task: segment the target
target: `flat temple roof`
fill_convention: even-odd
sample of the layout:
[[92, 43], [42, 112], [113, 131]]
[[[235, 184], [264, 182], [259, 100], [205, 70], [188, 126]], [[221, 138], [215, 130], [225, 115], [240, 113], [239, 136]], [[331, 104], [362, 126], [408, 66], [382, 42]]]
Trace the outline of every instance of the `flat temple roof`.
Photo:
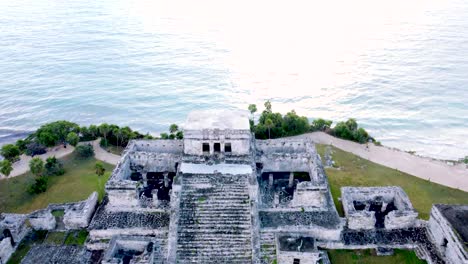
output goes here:
[[458, 234], [465, 245], [465, 250], [468, 245], [468, 205], [450, 205], [438, 204], [434, 206], [436, 206], [447, 220], [452, 226]]
[[249, 130], [250, 128], [248, 113], [249, 112], [241, 110], [211, 109], [213, 110], [192, 111], [188, 116], [186, 121], [184, 125], [184, 130], [198, 130], [209, 129], [232, 130]]

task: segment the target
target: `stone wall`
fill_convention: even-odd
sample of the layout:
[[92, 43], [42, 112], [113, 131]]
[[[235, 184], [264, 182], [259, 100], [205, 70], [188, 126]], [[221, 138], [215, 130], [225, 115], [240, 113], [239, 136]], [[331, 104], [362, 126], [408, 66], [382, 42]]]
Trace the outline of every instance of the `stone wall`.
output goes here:
[[49, 209], [45, 209], [43, 210], [39, 210], [34, 212], [29, 215], [29, 221], [31, 225], [32, 228], [36, 230], [51, 230], [55, 229], [56, 225], [56, 220]]
[[28, 215], [24, 214], [14, 214], [2, 213], [0, 216], [0, 230], [8, 230], [11, 234], [12, 237], [15, 244], [20, 242], [27, 234], [31, 229], [30, 229], [26, 223], [26, 221], [28, 217]]
[[295, 263], [294, 260], [296, 259], [301, 261], [297, 263], [304, 264], [317, 264], [320, 259], [320, 252], [290, 252], [280, 251], [278, 252], [277, 263], [280, 264], [290, 264]]
[[[392, 186], [386, 187], [341, 187], [343, 208], [348, 222], [348, 228], [359, 230], [359, 229], [366, 230], [372, 229], [380, 226], [376, 218], [378, 214], [385, 214], [383, 220], [383, 226], [387, 229], [398, 229], [412, 227], [417, 225], [417, 219], [418, 213], [414, 210], [408, 197], [400, 187]], [[380, 206], [378, 212], [371, 210], [374, 203]], [[357, 206], [362, 207], [358, 209]]]
[[93, 192], [88, 198], [88, 199], [80, 203], [78, 203], [74, 206], [65, 211], [64, 220], [63, 219], [66, 229], [78, 229], [87, 227], [96, 208], [97, 203], [98, 199], [98, 195], [97, 192]]
[[445, 257], [447, 263], [468, 263], [468, 255], [467, 251], [462, 242], [460, 237], [456, 234], [451, 224], [447, 220], [441, 212], [441, 209], [436, 205], [432, 207], [430, 217], [428, 224], [428, 229], [431, 240], [433, 240], [436, 247], [440, 254]]
[[14, 251], [14, 249], [12, 245], [12, 242], [10, 237], [6, 237], [0, 240], [0, 264], [6, 264], [11, 255]]
[[[210, 155], [214, 154], [214, 143], [220, 143], [220, 147], [221, 153], [224, 153], [228, 155], [248, 155], [250, 152], [251, 134], [250, 130], [216, 130], [207, 129], [203, 130], [184, 130], [184, 154], [189, 155], [207, 155], [203, 151], [202, 143], [208, 143], [210, 146]], [[231, 143], [231, 153], [225, 153], [225, 143]]]

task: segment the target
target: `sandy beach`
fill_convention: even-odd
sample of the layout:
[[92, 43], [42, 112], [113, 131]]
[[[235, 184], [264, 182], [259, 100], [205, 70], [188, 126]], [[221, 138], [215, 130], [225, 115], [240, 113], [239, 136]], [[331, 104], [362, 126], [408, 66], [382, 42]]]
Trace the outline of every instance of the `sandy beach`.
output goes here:
[[458, 164], [452, 165], [442, 161], [418, 156], [399, 150], [393, 149], [383, 146], [376, 146], [370, 143], [367, 148], [365, 144], [361, 144], [333, 137], [323, 132], [315, 132], [297, 136], [295, 138], [307, 138], [316, 143], [323, 144], [329, 144], [343, 150], [354, 154], [363, 158], [382, 165], [399, 170], [417, 177], [431, 181], [439, 184], [458, 189], [468, 192], [468, 170], [465, 164]]

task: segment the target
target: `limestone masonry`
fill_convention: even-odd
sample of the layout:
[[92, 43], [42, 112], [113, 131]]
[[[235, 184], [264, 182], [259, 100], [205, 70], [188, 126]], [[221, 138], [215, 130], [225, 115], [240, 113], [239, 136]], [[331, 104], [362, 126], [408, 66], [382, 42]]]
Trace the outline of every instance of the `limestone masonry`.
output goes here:
[[[129, 143], [106, 185], [106, 195], [102, 203], [98, 205], [96, 192], [83, 202], [66, 204], [51, 204], [48, 208], [25, 215], [17, 214], [2, 214], [0, 220], [0, 264], [6, 262], [22, 240], [33, 230], [73, 230], [86, 228], [90, 234], [84, 246], [70, 246], [34, 245], [21, 263], [282, 263], [296, 264], [317, 263], [330, 263], [325, 249], [354, 249], [375, 248], [379, 254], [391, 254], [393, 249], [398, 248], [415, 250], [418, 256], [430, 263], [468, 263], [467, 245], [468, 237], [468, 206], [437, 205], [433, 207], [430, 221], [420, 220], [408, 197], [400, 187], [393, 186], [371, 187], [345, 187], [341, 189], [344, 218], [338, 215], [321, 160], [312, 141], [292, 139], [255, 140], [251, 132], [247, 112], [220, 110], [191, 112], [185, 124], [183, 140], [136, 140]], [[334, 164], [329, 157], [326, 164]]]

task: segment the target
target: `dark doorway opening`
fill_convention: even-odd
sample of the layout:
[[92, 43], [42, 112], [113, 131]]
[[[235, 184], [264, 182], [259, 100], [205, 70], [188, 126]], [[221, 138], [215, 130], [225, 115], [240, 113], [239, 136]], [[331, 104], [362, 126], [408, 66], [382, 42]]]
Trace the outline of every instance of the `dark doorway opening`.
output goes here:
[[294, 264], [300, 264], [300, 259], [294, 258], [293, 263]]
[[225, 143], [225, 152], [227, 153], [231, 153], [232, 151], [231, 143]]
[[204, 153], [208, 153], [210, 152], [210, 148], [209, 143], [203, 143], [202, 146], [202, 150]]
[[219, 153], [221, 152], [221, 144], [219, 143], [214, 143], [214, 152]]
[[175, 174], [174, 172], [169, 172], [168, 175], [168, 182], [167, 187], [165, 186], [164, 179], [164, 173], [160, 172], [148, 172], [147, 175], [147, 185], [143, 190], [143, 195], [148, 198], [153, 198], [152, 195], [152, 191], [156, 189], [158, 190], [157, 196], [158, 200], [164, 200], [169, 201], [170, 199], [170, 191], [172, 188], [172, 184]]

